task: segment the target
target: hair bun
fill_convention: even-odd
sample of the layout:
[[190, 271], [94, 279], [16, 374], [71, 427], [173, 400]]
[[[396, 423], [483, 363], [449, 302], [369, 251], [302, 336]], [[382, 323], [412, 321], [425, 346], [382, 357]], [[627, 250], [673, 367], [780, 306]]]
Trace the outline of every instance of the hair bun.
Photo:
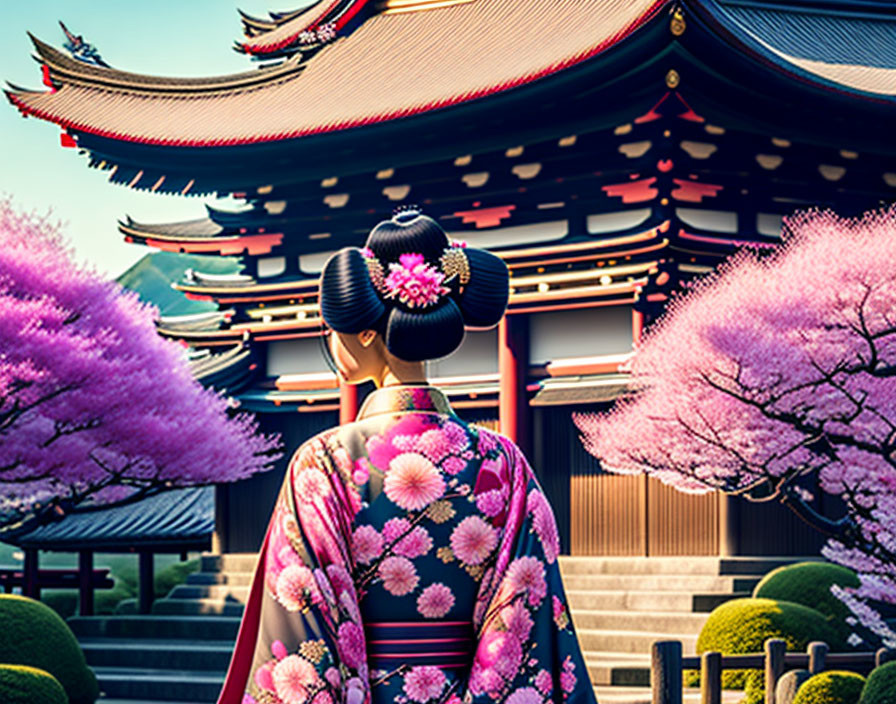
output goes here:
[[[469, 247], [455, 248], [441, 226], [414, 206], [406, 206], [396, 210], [392, 218], [374, 226], [366, 242], [366, 254], [355, 248], [342, 249], [327, 261], [321, 276], [321, 314], [328, 325], [339, 332], [354, 333], [373, 328], [383, 335], [388, 350], [397, 357], [410, 362], [446, 357], [462, 343], [465, 327], [492, 327], [499, 322], [506, 309], [509, 293], [509, 273], [504, 261], [487, 251]], [[391, 281], [392, 290], [388, 290], [385, 282], [392, 264], [419, 269], [416, 274], [406, 274], [406, 284], [423, 286], [418, 290], [406, 289], [396, 296], [397, 284]], [[421, 278], [416, 283], [409, 280], [418, 274]], [[438, 278], [442, 284], [424, 279]], [[404, 273], [396, 266], [397, 274]]]
[[469, 281], [460, 295], [459, 302], [465, 324], [472, 327], [492, 327], [498, 324], [505, 313], [509, 298], [509, 271], [504, 261], [487, 250], [469, 248], [464, 249], [470, 268]]

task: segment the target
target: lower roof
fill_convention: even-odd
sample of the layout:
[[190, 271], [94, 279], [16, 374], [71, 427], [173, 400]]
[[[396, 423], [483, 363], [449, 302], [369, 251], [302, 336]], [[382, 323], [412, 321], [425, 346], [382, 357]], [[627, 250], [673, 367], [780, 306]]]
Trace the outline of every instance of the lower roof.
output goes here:
[[133, 503], [120, 506], [76, 512], [11, 539], [3, 539], [24, 548], [34, 548], [65, 551], [82, 549], [117, 550], [151, 545], [155, 548], [184, 549], [200, 545], [209, 540], [215, 526], [215, 486], [204, 486], [169, 490]]

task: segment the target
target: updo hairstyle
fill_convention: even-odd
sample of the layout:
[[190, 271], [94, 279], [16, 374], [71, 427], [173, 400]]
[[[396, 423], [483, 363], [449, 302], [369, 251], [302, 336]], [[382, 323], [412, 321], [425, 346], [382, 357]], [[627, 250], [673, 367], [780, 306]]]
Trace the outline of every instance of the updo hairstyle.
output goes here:
[[447, 290], [430, 303], [416, 305], [384, 294], [381, 277], [379, 288], [371, 277], [371, 264], [387, 275], [403, 255], [420, 254], [425, 264], [437, 271], [443, 271], [443, 255], [452, 249], [452, 243], [437, 221], [412, 208], [374, 226], [367, 240], [365, 250], [352, 247], [343, 248], [332, 255], [323, 268], [320, 284], [321, 315], [328, 327], [349, 335], [370, 328], [381, 334], [390, 353], [404, 361], [422, 361], [447, 356], [459, 347], [464, 337], [465, 326], [486, 328], [495, 326], [505, 313], [509, 294], [509, 277], [506, 265], [500, 258], [484, 250], [466, 247], [461, 250], [469, 266], [468, 280], [462, 284], [460, 275], [446, 273], [441, 285]]

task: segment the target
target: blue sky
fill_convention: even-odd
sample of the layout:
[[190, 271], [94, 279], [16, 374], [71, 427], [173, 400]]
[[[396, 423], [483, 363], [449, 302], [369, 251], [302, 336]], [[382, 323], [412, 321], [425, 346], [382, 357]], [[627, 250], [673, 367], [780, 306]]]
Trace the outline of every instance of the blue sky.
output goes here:
[[[149, 74], [188, 76], [218, 75], [246, 70], [253, 65], [247, 57], [230, 49], [234, 40], [243, 36], [237, 8], [257, 16], [266, 16], [267, 10], [289, 10], [309, 4], [309, 0], [226, 0], [206, 0], [138, 2], [103, 0], [28, 0], [5, 5], [0, 30], [0, 79], [30, 88], [41, 89], [40, 67], [31, 57], [32, 47], [26, 31], [60, 48], [65, 40], [57, 20], [95, 46], [108, 64], [119, 69]], [[32, 118], [25, 119], [4, 99], [0, 109], [0, 193], [11, 195], [21, 208], [52, 212], [57, 219], [63, 221], [79, 262], [93, 266], [110, 276], [117, 276], [149, 251], [147, 247], [125, 243], [117, 230], [116, 222], [126, 214], [146, 222], [165, 222], [204, 216], [203, 199], [168, 196], [139, 192], [108, 183], [106, 174], [87, 168], [87, 158], [59, 145], [60, 127]]]

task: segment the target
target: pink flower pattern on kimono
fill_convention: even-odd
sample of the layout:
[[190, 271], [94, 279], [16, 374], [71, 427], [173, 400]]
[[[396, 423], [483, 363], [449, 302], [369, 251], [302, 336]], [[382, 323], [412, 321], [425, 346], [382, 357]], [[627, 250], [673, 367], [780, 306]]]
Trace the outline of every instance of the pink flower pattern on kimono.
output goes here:
[[409, 672], [405, 675], [403, 688], [405, 693], [411, 701], [421, 704], [435, 700], [442, 692], [446, 683], [446, 679], [442, 670], [434, 666], [419, 666], [410, 668]]
[[[218, 702], [229, 704], [267, 704], [459, 704], [484, 694], [489, 701], [517, 704], [545, 704], [552, 693], [577, 704], [593, 703], [590, 688], [577, 682], [574, 671], [581, 662], [572, 627], [560, 628], [555, 612], [563, 594], [555, 559], [560, 548], [552, 513], [524, 457], [505, 437], [463, 423], [453, 416], [430, 413], [405, 413], [376, 417], [316, 436], [295, 453], [269, 528], [263, 568], [266, 595], [283, 616], [282, 626], [296, 635], [273, 643], [257, 662], [239, 699]], [[406, 619], [439, 628], [441, 623], [473, 618], [475, 657], [468, 673], [421, 664], [397, 671], [375, 660], [370, 671], [364, 621], [389, 603], [388, 622], [406, 610]], [[431, 397], [432, 390], [414, 389], [414, 404]], [[440, 581], [429, 580], [435, 569]]]

